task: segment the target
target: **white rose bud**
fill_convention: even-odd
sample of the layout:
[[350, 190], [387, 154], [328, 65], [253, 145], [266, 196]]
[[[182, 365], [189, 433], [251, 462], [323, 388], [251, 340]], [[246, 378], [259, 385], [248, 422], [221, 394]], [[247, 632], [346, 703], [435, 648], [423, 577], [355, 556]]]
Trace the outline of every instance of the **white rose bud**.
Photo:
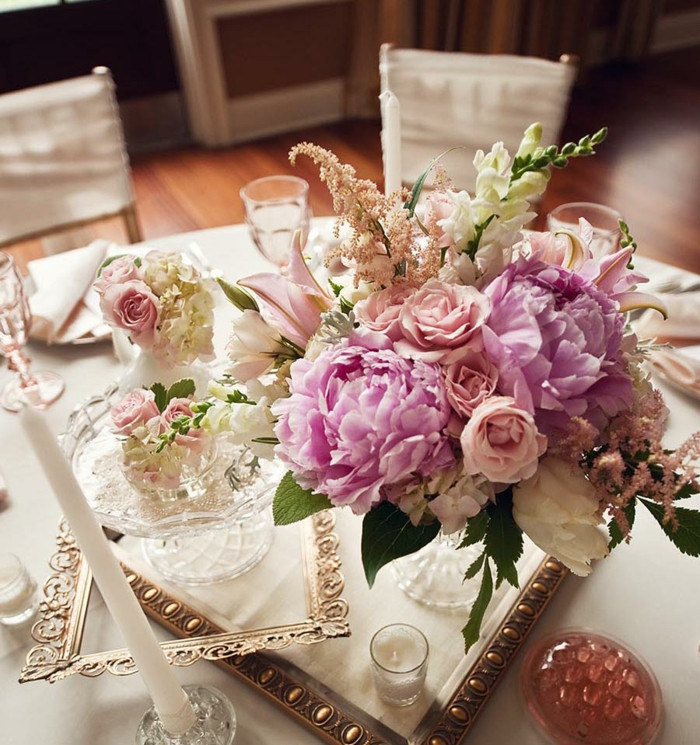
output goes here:
[[550, 455], [542, 460], [535, 474], [513, 488], [513, 517], [521, 529], [543, 550], [553, 555], [577, 575], [586, 576], [591, 572], [590, 560], [604, 558], [608, 553], [607, 539], [598, 527], [603, 522], [598, 512], [598, 502], [594, 489], [580, 470], [573, 473], [569, 464]]

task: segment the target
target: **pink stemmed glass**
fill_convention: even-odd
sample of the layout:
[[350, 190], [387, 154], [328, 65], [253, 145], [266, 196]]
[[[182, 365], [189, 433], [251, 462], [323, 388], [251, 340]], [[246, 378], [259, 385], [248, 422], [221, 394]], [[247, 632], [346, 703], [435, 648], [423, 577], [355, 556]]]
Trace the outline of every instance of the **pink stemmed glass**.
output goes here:
[[22, 349], [26, 342], [31, 324], [31, 315], [23, 281], [10, 254], [0, 253], [0, 352], [8, 361], [8, 368], [18, 374], [0, 392], [0, 405], [9, 411], [18, 412], [27, 402], [38, 408], [45, 408], [56, 400], [63, 392], [65, 385], [63, 380], [58, 374], [47, 371], [34, 373], [30, 372], [30, 360]]

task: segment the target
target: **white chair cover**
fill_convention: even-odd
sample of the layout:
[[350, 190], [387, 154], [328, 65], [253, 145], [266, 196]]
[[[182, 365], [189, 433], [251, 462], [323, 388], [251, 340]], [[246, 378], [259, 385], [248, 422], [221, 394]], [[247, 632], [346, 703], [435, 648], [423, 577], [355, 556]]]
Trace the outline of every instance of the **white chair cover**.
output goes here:
[[68, 224], [114, 214], [133, 203], [129, 166], [111, 77], [106, 71], [90, 75], [11, 93], [0, 96], [0, 244]]
[[402, 182], [411, 186], [435, 156], [452, 147], [464, 148], [450, 153], [441, 160], [457, 187], [473, 192], [476, 173], [471, 163], [477, 149], [488, 150], [495, 141], [502, 141], [513, 156], [526, 127], [537, 121], [543, 125], [543, 145], [557, 143], [568, 105], [569, 95], [576, 72], [575, 65], [529, 57], [440, 52], [409, 49], [396, 49], [384, 44], [380, 56], [381, 91], [390, 90], [397, 96], [400, 106], [402, 158]]

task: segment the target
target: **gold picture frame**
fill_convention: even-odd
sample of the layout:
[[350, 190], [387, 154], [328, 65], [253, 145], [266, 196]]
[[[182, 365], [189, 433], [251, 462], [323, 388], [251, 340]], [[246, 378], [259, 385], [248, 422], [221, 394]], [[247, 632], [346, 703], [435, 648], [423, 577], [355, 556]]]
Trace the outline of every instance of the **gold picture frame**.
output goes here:
[[[342, 697], [329, 694], [327, 687], [274, 652], [296, 644], [306, 645], [350, 634], [347, 600], [342, 596], [345, 585], [338, 554], [339, 538], [335, 531], [335, 514], [322, 511], [308, 520], [302, 538], [308, 618], [296, 624], [234, 633], [228, 632], [194, 607], [121, 560], [127, 578], [146, 613], [179, 638], [161, 645], [172, 665], [188, 666], [202, 659], [211, 660], [233, 673], [326, 741], [337, 745], [457, 745], [461, 743], [569, 570], [551, 556], [545, 557], [529, 578], [449, 698], [426, 727], [420, 727], [407, 738], [358, 709]], [[80, 646], [86, 622], [91, 576], [66, 522], [61, 522], [58, 538], [58, 550], [50, 562], [53, 572], [44, 587], [45, 597], [40, 609], [41, 617], [31, 631], [38, 644], [30, 650], [19, 682], [46, 679], [53, 682], [74, 674], [96, 677], [105, 672], [120, 676], [137, 672], [127, 649], [80, 655]]]

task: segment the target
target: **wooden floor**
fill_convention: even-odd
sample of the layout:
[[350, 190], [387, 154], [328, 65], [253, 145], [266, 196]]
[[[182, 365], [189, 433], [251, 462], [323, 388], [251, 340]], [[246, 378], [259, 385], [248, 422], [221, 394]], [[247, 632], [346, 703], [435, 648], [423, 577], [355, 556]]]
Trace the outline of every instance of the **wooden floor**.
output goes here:
[[[590, 201], [608, 204], [622, 212], [643, 253], [700, 273], [700, 86], [697, 75], [688, 72], [699, 67], [700, 51], [694, 50], [654, 58], [643, 65], [612, 68], [591, 73], [585, 83], [574, 91], [563, 139], [576, 139], [607, 124], [611, 134], [595, 157], [573, 162], [565, 171], [555, 172], [541, 208], [543, 214], [558, 204], [571, 201]], [[360, 176], [381, 181], [381, 153], [378, 122], [357, 121], [310, 129], [239, 146], [216, 150], [206, 150], [194, 147], [136, 155], [131, 162], [140, 220], [146, 238], [239, 222], [244, 218], [238, 190], [248, 181], [261, 176], [278, 173], [294, 173], [310, 181], [312, 209], [316, 215], [331, 214], [331, 204], [324, 186], [318, 182], [315, 168], [305, 159], [292, 169], [287, 160], [288, 150], [300, 140], [311, 140], [334, 151], [341, 159], [355, 166]], [[42, 251], [36, 243], [18, 247], [21, 263]]]

